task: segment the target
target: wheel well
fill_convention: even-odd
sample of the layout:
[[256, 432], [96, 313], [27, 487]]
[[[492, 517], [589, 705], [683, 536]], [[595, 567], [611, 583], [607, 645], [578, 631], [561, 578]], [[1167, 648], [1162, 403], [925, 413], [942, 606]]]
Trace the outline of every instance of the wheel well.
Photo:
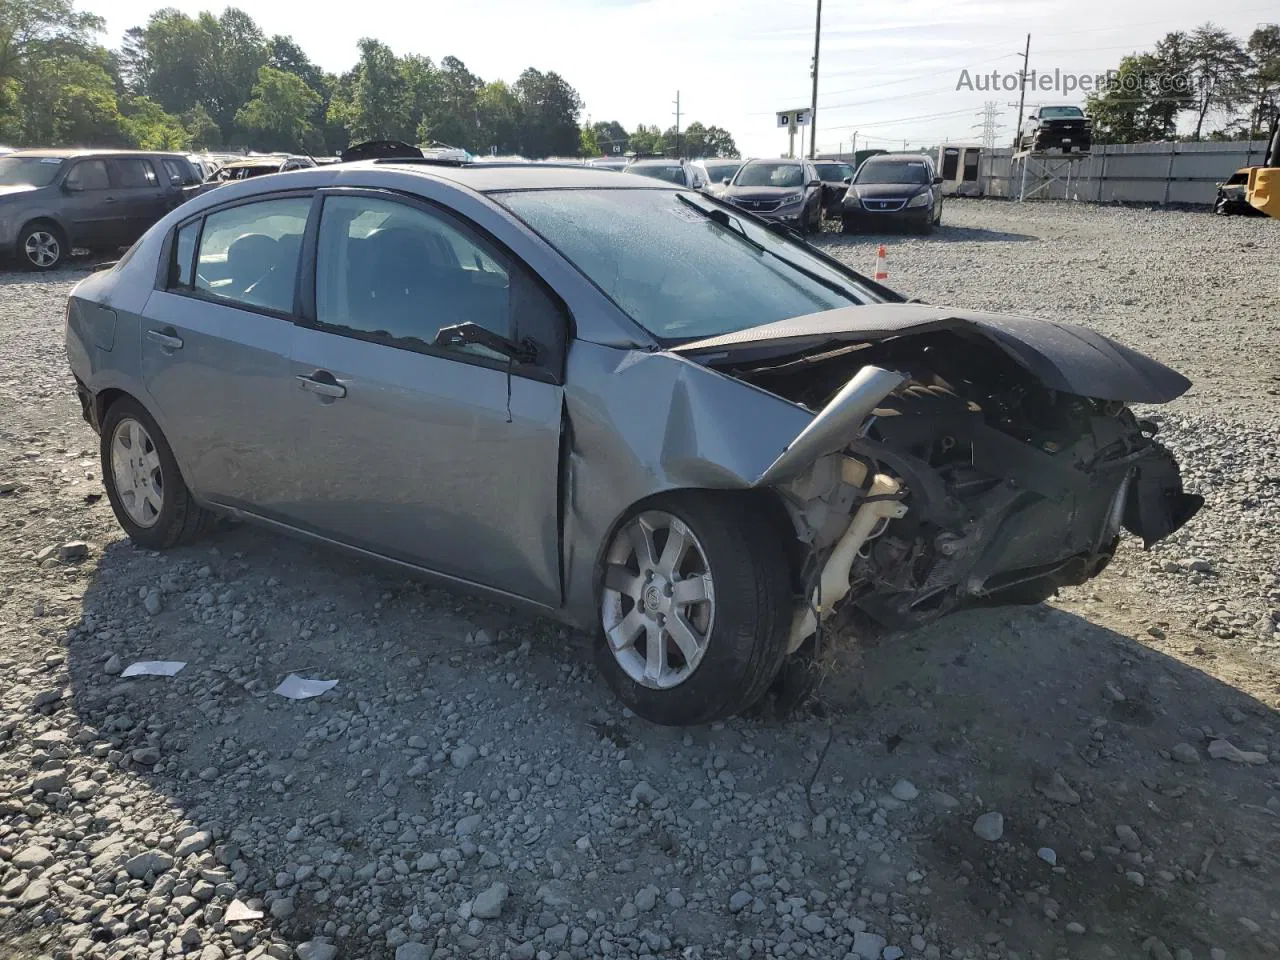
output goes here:
[[67, 237], [67, 233], [63, 226], [54, 219], [47, 217], [37, 217], [26, 222], [22, 227], [18, 233], [19, 242], [31, 228], [42, 225], [49, 227], [64, 242], [68, 242]]
[[598, 605], [608, 551], [620, 527], [632, 516], [666, 495], [693, 491], [754, 501], [762, 522], [772, 529], [783, 549], [793, 588], [798, 595], [804, 592], [800, 581], [805, 549], [797, 537], [794, 525], [780, 496], [773, 489], [725, 489], [686, 487], [677, 487], [654, 493], [635, 502], [619, 513], [602, 539], [596, 559], [593, 577], [593, 589]]
[[111, 405], [121, 398], [130, 397], [125, 391], [114, 388], [109, 388], [99, 392], [94, 398], [94, 415], [97, 423], [100, 428], [105, 420], [107, 412]]

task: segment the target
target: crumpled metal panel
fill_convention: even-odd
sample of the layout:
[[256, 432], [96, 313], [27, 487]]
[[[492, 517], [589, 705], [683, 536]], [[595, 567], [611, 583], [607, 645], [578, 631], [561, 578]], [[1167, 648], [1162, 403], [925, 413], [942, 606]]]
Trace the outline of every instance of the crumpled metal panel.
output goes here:
[[814, 416], [795, 404], [667, 352], [644, 353], [578, 341], [570, 350], [565, 390], [567, 440], [564, 470], [564, 538], [567, 612], [577, 623], [590, 624], [597, 619], [594, 578], [598, 560], [614, 527], [637, 501], [664, 491], [679, 488], [750, 489]]
[[1157, 361], [1085, 327], [1067, 323], [925, 305], [885, 303], [846, 307], [785, 320], [675, 347], [681, 354], [767, 355], [795, 351], [833, 341], [870, 341], [941, 330], [970, 330], [991, 341], [1051, 389], [1104, 400], [1150, 403], [1166, 403], [1183, 394], [1192, 384], [1187, 378]]

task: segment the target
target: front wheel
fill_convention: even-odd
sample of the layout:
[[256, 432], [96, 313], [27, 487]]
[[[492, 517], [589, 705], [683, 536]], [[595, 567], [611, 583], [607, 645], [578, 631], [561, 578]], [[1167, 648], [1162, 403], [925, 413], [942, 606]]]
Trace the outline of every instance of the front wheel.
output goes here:
[[141, 405], [129, 398], [121, 398], [109, 407], [102, 423], [100, 449], [104, 486], [118, 522], [132, 541], [145, 548], [160, 550], [193, 540], [207, 528], [211, 515], [194, 501], [184, 481], [171, 449], [155, 421]]
[[697, 725], [736, 714], [762, 698], [784, 660], [791, 620], [792, 598], [783, 542], [757, 501], [732, 494], [686, 491], [658, 496], [646, 502], [619, 526], [606, 555], [600, 594], [601, 630], [597, 653], [601, 671], [616, 696], [640, 717], [664, 725]]
[[54, 269], [64, 262], [71, 250], [60, 230], [48, 223], [37, 223], [24, 228], [18, 239], [18, 253], [23, 263], [31, 269], [45, 271]]

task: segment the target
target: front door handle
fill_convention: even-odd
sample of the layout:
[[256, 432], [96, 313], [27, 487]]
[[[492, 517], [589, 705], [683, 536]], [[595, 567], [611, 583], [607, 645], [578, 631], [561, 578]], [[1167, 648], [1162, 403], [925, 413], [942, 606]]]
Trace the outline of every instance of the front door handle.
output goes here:
[[176, 336], [171, 327], [167, 331], [155, 330], [148, 330], [146, 335], [148, 339], [158, 344], [167, 351], [174, 351], [182, 349], [184, 345], [183, 341], [180, 337]]
[[340, 383], [328, 381], [305, 375], [297, 375], [296, 378], [299, 382], [303, 390], [324, 397], [336, 399], [344, 398], [347, 392], [345, 386]]

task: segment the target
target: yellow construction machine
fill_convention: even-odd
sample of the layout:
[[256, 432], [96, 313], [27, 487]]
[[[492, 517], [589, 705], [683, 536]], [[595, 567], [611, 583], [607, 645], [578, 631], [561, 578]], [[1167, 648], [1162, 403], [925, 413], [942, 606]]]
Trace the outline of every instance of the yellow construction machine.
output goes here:
[[1236, 213], [1269, 216], [1280, 220], [1280, 114], [1273, 119], [1270, 139], [1262, 165], [1239, 169], [1224, 182], [1219, 184], [1213, 212], [1223, 216]]

